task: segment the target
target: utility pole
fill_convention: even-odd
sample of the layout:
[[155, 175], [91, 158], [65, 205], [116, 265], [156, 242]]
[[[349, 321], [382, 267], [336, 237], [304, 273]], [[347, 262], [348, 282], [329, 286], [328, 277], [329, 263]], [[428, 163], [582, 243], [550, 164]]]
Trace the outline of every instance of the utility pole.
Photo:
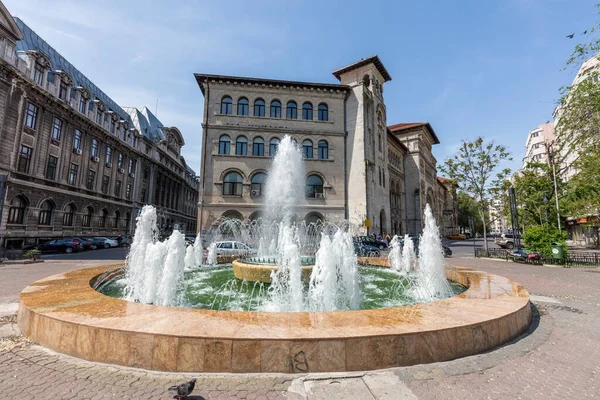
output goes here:
[[557, 226], [560, 233], [561, 231], [560, 217], [558, 197], [559, 196], [557, 188], [557, 183], [555, 166], [554, 153], [554, 149], [552, 144], [546, 145], [548, 152], [548, 157], [550, 162], [552, 166], [553, 174], [553, 182], [554, 186], [555, 200], [557, 215]]
[[511, 215], [512, 229], [513, 237], [515, 246], [518, 251], [520, 247], [520, 232], [518, 222], [518, 213], [516, 201], [516, 192], [514, 186], [509, 189], [509, 199]]

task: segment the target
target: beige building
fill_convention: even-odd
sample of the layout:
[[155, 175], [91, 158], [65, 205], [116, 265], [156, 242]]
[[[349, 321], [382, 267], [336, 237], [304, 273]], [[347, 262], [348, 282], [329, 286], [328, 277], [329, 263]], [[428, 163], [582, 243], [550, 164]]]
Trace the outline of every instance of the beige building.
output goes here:
[[404, 124], [387, 127], [382, 85], [392, 78], [376, 55], [332, 72], [341, 84], [314, 83], [200, 74], [195, 75], [205, 99], [199, 226], [202, 230], [211, 228], [227, 217], [252, 220], [258, 217], [264, 204], [263, 188], [269, 164], [282, 137], [288, 133], [302, 147], [306, 174], [306, 200], [299, 206], [298, 217], [309, 221], [347, 219], [364, 233], [421, 233], [421, 216], [427, 200], [441, 217], [444, 212], [436, 178], [435, 159], [431, 153], [431, 146], [440, 142], [428, 123]]
[[526, 146], [526, 154], [523, 160], [523, 168], [526, 168], [528, 163], [549, 163], [548, 152], [548, 148], [553, 144], [555, 139], [554, 130], [554, 122], [549, 122], [541, 125], [530, 131], [527, 137]]

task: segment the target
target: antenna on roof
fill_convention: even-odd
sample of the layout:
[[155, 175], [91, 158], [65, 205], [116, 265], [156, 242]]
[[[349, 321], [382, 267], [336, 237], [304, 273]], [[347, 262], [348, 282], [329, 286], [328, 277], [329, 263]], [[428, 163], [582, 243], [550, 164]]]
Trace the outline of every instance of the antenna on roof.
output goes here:
[[158, 117], [158, 108], [159, 100], [158, 97], [156, 101], [155, 116]]

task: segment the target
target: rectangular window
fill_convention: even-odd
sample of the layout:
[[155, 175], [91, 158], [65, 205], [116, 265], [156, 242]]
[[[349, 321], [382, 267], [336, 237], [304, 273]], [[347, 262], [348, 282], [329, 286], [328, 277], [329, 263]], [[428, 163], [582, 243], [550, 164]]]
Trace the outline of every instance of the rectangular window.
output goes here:
[[124, 126], [123, 128], [122, 126], [121, 131], [121, 138], [123, 141], [127, 141], [127, 132]]
[[111, 117], [110, 126], [110, 131], [113, 135], [115, 132], [115, 128], [116, 124], [115, 123], [115, 119], [114, 121]]
[[129, 161], [128, 169], [128, 173], [133, 174], [131, 173], [135, 173], [135, 160], [131, 159]]
[[124, 157], [122, 153], [118, 153], [118, 168], [121, 169], [123, 168]]
[[78, 169], [79, 165], [72, 163], [70, 166], [68, 174], [68, 184], [75, 186], [77, 183]]
[[32, 148], [24, 145], [21, 145], [17, 168], [18, 171], [24, 173], [28, 173], [32, 152]]
[[94, 190], [95, 180], [96, 175], [96, 171], [92, 170], [88, 170], [87, 178], [86, 183], [86, 188], [89, 190]]
[[264, 143], [255, 141], [253, 144], [253, 155], [258, 156], [264, 156]]
[[146, 201], [146, 190], [144, 187], [141, 191], [140, 199], [142, 203], [145, 203]]
[[32, 129], [35, 129], [37, 120], [38, 107], [34, 105], [31, 103], [27, 103], [26, 110], [25, 126]]
[[105, 163], [107, 166], [112, 164], [112, 151], [111, 147], [107, 146], [106, 148], [105, 159]]
[[109, 176], [105, 175], [104, 175], [102, 179], [102, 184], [101, 189], [102, 193], [106, 194], [109, 192], [110, 178]]
[[79, 112], [83, 114], [85, 114], [86, 106], [86, 101], [85, 97], [81, 94], [80, 95], [79, 108]]
[[102, 125], [102, 112], [99, 110], [98, 109], [96, 116], [96, 123], [100, 125]]
[[53, 140], [59, 141], [61, 137], [62, 127], [62, 120], [58, 119], [59, 118], [54, 118], [52, 127], [51, 138]]
[[76, 149], [81, 149], [81, 138], [82, 136], [80, 131], [76, 129], [74, 133], [73, 140], [73, 148]]
[[68, 100], [67, 99], [67, 96], [68, 88], [66, 84], [62, 82], [61, 83], [59, 89], [59, 98], [64, 101]]
[[126, 195], [125, 193], [126, 199], [131, 199], [131, 192], [132, 186], [131, 184], [127, 184], [126, 187]]
[[115, 196], [120, 197], [121, 187], [121, 182], [120, 180], [116, 180], [114, 195], [115, 193]]
[[47, 164], [46, 175], [46, 179], [53, 180], [57, 179], [56, 178], [56, 174], [58, 161], [58, 158], [54, 156], [49, 156]]
[[91, 157], [98, 157], [98, 142], [96, 139], [92, 139], [91, 143], [91, 147], [90, 152]]
[[149, 175], [149, 171], [148, 168], [144, 168], [143, 175], [143, 179], [146, 180], [147, 180]]
[[34, 72], [34, 80], [39, 86], [43, 86], [43, 83], [44, 69], [39, 63], [35, 63]]

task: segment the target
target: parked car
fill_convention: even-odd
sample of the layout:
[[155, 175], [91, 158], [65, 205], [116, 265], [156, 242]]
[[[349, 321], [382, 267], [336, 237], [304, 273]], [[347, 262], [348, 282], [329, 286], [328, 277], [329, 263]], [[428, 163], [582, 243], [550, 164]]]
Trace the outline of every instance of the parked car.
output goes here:
[[[495, 238], [494, 242], [499, 246], [502, 248], [505, 248], [511, 250], [514, 248], [515, 235], [511, 233], [504, 233], [499, 237]], [[519, 237], [518, 234], [517, 237]]]
[[91, 240], [82, 238], [80, 237], [76, 237], [72, 238], [69, 238], [75, 240], [80, 241], [82, 245], [84, 250], [89, 250], [93, 248]]
[[129, 235], [122, 235], [116, 238], [116, 239], [121, 247], [130, 245], [132, 242], [132, 237]]
[[531, 251], [524, 249], [517, 249], [519, 250], [514, 250], [509, 252], [509, 254], [513, 259], [515, 261], [521, 261], [528, 260], [537, 261], [541, 260], [541, 256], [539, 252]]
[[358, 242], [364, 245], [371, 246], [375, 247], [381, 250], [387, 249], [388, 245], [383, 241], [378, 240], [373, 238], [369, 236], [358, 236], [356, 239]]
[[256, 254], [257, 250], [252, 248], [244, 243], [237, 241], [221, 241], [216, 243], [216, 254], [219, 255], [244, 256], [247, 255]]
[[356, 255], [364, 257], [380, 257], [381, 254], [379, 248], [374, 246], [367, 245], [359, 242], [360, 241], [355, 240], [354, 243], [354, 250]]
[[103, 247], [106, 248], [119, 247], [119, 243], [115, 238], [99, 237], [95, 239], [100, 239], [104, 241]]
[[83, 246], [81, 241], [73, 238], [63, 238], [59, 239], [51, 240], [33, 247], [43, 253], [56, 253], [60, 252], [69, 253], [78, 252], [83, 250]]
[[447, 238], [451, 240], [465, 240], [467, 239], [466, 235], [462, 234], [455, 234], [451, 235], [448, 235]]
[[[419, 237], [415, 236], [410, 236], [410, 238], [413, 242], [415, 250], [415, 251], [418, 255], [419, 245]], [[452, 250], [447, 246], [443, 244], [442, 245], [443, 253], [445, 257], [448, 257], [452, 255]], [[402, 246], [404, 246], [404, 239], [402, 239], [401, 242]]]
[[184, 241], [185, 239], [186, 245], [193, 245], [195, 242], [195, 237], [193, 236], [188, 236], [190, 235], [186, 236], [185, 235]]
[[91, 242], [91, 249], [95, 250], [100, 248], [104, 248], [105, 246], [105, 240], [104, 238], [96, 237], [84, 237], [81, 239], [86, 240]]

